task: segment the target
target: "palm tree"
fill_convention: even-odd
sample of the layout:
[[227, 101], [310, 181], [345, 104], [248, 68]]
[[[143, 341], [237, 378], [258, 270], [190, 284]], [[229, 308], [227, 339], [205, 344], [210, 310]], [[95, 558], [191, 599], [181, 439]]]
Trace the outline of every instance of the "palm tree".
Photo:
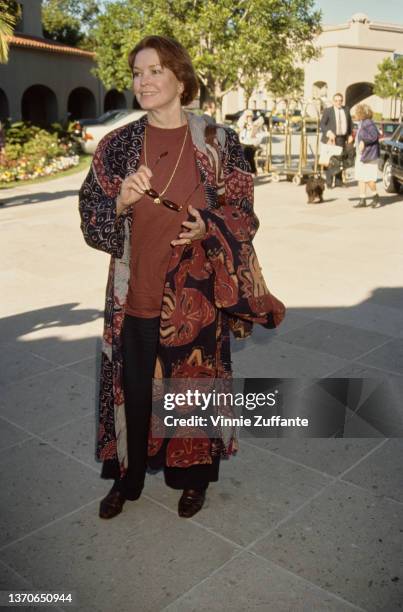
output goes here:
[[16, 16], [9, 12], [9, 7], [6, 2], [0, 0], [0, 63], [7, 63], [8, 59], [9, 46], [8, 37], [12, 35], [13, 31], [16, 21]]

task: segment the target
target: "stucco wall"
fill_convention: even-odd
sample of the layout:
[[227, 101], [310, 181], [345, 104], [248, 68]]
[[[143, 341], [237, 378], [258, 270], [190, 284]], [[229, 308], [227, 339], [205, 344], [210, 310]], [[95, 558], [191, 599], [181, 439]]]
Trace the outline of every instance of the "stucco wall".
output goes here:
[[41, 0], [17, 0], [22, 6], [22, 20], [20, 25], [18, 31], [29, 34], [33, 36], [41, 37], [43, 35], [42, 31], [41, 16]]
[[10, 114], [13, 120], [21, 119], [21, 101], [24, 91], [32, 85], [44, 85], [50, 88], [56, 95], [58, 102], [58, 120], [66, 119], [68, 98], [71, 91], [78, 87], [84, 87], [90, 90], [95, 97], [97, 114], [103, 113], [103, 102], [105, 91], [102, 85], [91, 73], [94, 64], [91, 58], [80, 57], [37, 51], [27, 50], [13, 47], [11, 50], [9, 63], [5, 65], [0, 65], [0, 86], [5, 92], [9, 101]]
[[375, 46], [379, 48], [386, 48], [390, 50], [395, 50], [403, 47], [403, 27], [392, 25], [372, 23], [367, 24], [355, 22], [340, 26], [326, 27], [318, 38], [317, 42], [319, 46], [339, 44], [349, 44], [361, 46]]

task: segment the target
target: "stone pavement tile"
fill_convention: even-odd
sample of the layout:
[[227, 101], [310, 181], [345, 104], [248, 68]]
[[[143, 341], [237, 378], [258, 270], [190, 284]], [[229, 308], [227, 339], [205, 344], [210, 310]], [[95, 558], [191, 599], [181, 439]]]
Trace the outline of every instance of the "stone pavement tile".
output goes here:
[[13, 422], [20, 425], [29, 431], [38, 434], [47, 430], [72, 421], [76, 418], [83, 416], [91, 411], [95, 412], [95, 386], [93, 382], [82, 377], [70, 370], [61, 368], [43, 375], [39, 375], [26, 380], [22, 380], [19, 384], [9, 385], [4, 388], [0, 398], [0, 411], [3, 416]]
[[96, 460], [95, 456], [96, 444], [96, 417], [95, 412], [82, 418], [78, 418], [72, 423], [53, 429], [42, 434], [43, 439], [50, 443], [54, 446], [61, 449], [74, 457], [79, 459], [100, 472], [102, 464]]
[[[242, 545], [250, 544], [261, 532], [271, 528], [286, 515], [315, 494], [329, 482], [329, 478], [275, 456], [265, 455], [262, 451], [245, 444], [240, 449], [238, 456], [220, 462], [220, 482], [211, 484], [208, 490], [205, 506], [195, 519], [201, 524]], [[155, 479], [148, 479], [149, 483], [147, 494], [175, 510], [180, 493], [165, 486]]]
[[357, 439], [327, 438], [291, 439], [248, 438], [247, 443], [269, 451], [290, 459], [305, 466], [313, 468], [329, 475], [336, 476], [343, 472], [354, 464], [372, 449], [380, 443], [378, 439]]
[[89, 358], [95, 354], [98, 343], [98, 337], [94, 335], [98, 332], [98, 322], [89, 323], [65, 328], [57, 326], [50, 331], [45, 329], [41, 332], [34, 332], [27, 337], [26, 346], [31, 352], [52, 362], [56, 365], [65, 365]]
[[223, 602], [221, 609], [236, 612], [325, 612], [348, 612], [358, 608], [305, 581], [270, 562], [249, 553], [242, 553], [201, 584], [197, 586], [166, 608], [166, 612], [200, 612], [215, 611], [219, 609], [218, 602]]
[[279, 327], [272, 330], [265, 329], [260, 325], [255, 325], [252, 334], [249, 338], [237, 340], [232, 337], [231, 348], [232, 352], [237, 352], [245, 348], [253, 347], [256, 345], [266, 345], [271, 342], [276, 338], [292, 330], [297, 329], [306, 325], [312, 321], [312, 317], [308, 317], [297, 313], [288, 312], [286, 317]]
[[403, 291], [402, 287], [381, 287], [381, 288], [374, 290], [371, 298], [371, 302], [372, 302], [392, 308], [403, 310]]
[[256, 543], [252, 550], [329, 591], [371, 612], [398, 610], [403, 598], [402, 552], [403, 514], [400, 504], [354, 487], [346, 483], [338, 482], [330, 486], [291, 518], [263, 539]]
[[384, 370], [357, 362], [349, 362], [339, 370], [331, 373], [328, 377], [331, 378], [367, 378], [377, 380], [389, 380], [400, 387], [403, 383], [403, 376]]
[[357, 360], [361, 363], [399, 374], [403, 374], [403, 338], [397, 338], [399, 339], [392, 340], [383, 346], [376, 349], [369, 354]]
[[97, 356], [93, 356], [86, 359], [80, 361], [71, 365], [67, 366], [67, 368], [72, 370], [94, 381], [98, 380], [97, 379]]
[[[20, 592], [27, 591], [32, 593], [36, 591], [35, 587], [27, 580], [25, 580], [9, 567], [0, 560], [0, 591], [9, 591]], [[23, 609], [31, 611], [32, 610], [42, 612], [44, 609], [49, 611], [49, 607], [24, 605]], [[15, 612], [18, 607], [1, 605], [0, 608], [2, 612], [7, 611]], [[54, 606], [52, 610], [55, 610]]]
[[7, 548], [4, 553], [6, 563], [37, 585], [43, 585], [56, 591], [70, 589], [76, 592], [80, 612], [108, 612], [115, 610], [122, 612], [154, 612], [159, 611], [231, 558], [237, 549], [229, 543], [188, 521], [177, 516], [145, 498], [133, 502], [127, 502], [121, 515], [110, 521], [98, 519], [98, 503], [94, 503], [54, 524]]
[[283, 342], [281, 336], [281, 340], [272, 340], [266, 345], [256, 345], [233, 354], [233, 362], [234, 376], [241, 377], [283, 377], [287, 378], [298, 377], [322, 377], [335, 370], [343, 367], [347, 361], [335, 356], [301, 347], [294, 344]]
[[395, 337], [403, 336], [403, 311], [369, 301], [361, 303], [349, 308], [331, 310], [322, 313], [321, 318], [336, 323], [347, 325], [361, 329], [378, 332]]
[[10, 343], [0, 343], [0, 350], [2, 357], [2, 362], [0, 370], [0, 385], [6, 385], [9, 383], [19, 382], [28, 377], [54, 369], [55, 365], [45, 359], [35, 356], [28, 350], [20, 345], [17, 346]]
[[[6, 421], [0, 417], [0, 452], [4, 449], [24, 440], [31, 436], [30, 434], [14, 426]], [[2, 411], [0, 406], [1, 413]]]
[[[371, 391], [371, 386], [374, 393], [373, 398], [379, 398], [378, 402], [373, 401], [372, 405], [364, 405], [362, 401], [359, 412], [362, 417], [376, 425], [382, 424], [386, 429], [382, 428], [385, 433], [386, 437], [397, 437], [401, 435], [401, 430], [403, 426], [403, 405], [401, 399], [403, 396], [403, 376], [390, 372], [355, 362], [346, 366], [340, 370], [332, 373], [329, 377], [342, 378], [360, 378], [365, 379], [363, 381], [361, 397], [363, 398], [364, 389]], [[389, 424], [394, 425], [389, 428]], [[386, 402], [386, 396], [389, 400]]]
[[[20, 589], [23, 590], [29, 588], [27, 585], [31, 585], [28, 581], [23, 579], [21, 576], [0, 560], [0, 590], [16, 590]], [[0, 608], [3, 610], [3, 607]]]
[[403, 444], [401, 439], [389, 439], [384, 444], [365, 459], [360, 464], [353, 468], [343, 476], [343, 480], [351, 482], [368, 489], [378, 495], [384, 495], [403, 503]]
[[57, 451], [46, 444], [34, 439], [15, 446], [2, 455], [0, 514], [2, 518], [2, 529], [0, 535], [0, 545], [6, 544], [94, 499], [102, 495], [104, 488], [94, 476], [93, 471], [76, 461]]
[[383, 343], [388, 340], [388, 336], [375, 332], [364, 330], [349, 326], [322, 320], [317, 320], [299, 329], [291, 331], [281, 337], [281, 341], [310, 349], [321, 351], [325, 353], [347, 359], [354, 359]]

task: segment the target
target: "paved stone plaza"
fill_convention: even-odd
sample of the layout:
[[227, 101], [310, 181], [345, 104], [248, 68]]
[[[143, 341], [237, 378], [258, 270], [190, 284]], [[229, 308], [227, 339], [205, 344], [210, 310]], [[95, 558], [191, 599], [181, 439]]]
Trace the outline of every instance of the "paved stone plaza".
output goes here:
[[[109, 522], [97, 518], [98, 506], [109, 485], [99, 478], [100, 465], [94, 460], [96, 354], [99, 350], [108, 256], [85, 245], [79, 227], [76, 193], [84, 177], [83, 173], [27, 187], [0, 191], [0, 210], [2, 257], [0, 447], [2, 465], [0, 550], [1, 589], [75, 592], [78, 611], [167, 612], [212, 610], [294, 612], [363, 610], [393, 612], [403, 608], [403, 440], [375, 438], [242, 440], [238, 456], [221, 463], [220, 482], [210, 486], [205, 508], [192, 520], [179, 519], [176, 513], [178, 493], [166, 487], [160, 475], [148, 475], [144, 494], [138, 502], [127, 502], [121, 515]], [[355, 185], [326, 192], [323, 205], [307, 205], [304, 188], [285, 182], [272, 184], [260, 175], [256, 180], [256, 211], [262, 224], [254, 242], [269, 286], [289, 307], [285, 323], [276, 331], [257, 329], [250, 340], [232, 343], [235, 375], [254, 377], [391, 377], [403, 393], [403, 253], [402, 248], [403, 196], [381, 194], [384, 205], [379, 209], [352, 209], [359, 196]]]

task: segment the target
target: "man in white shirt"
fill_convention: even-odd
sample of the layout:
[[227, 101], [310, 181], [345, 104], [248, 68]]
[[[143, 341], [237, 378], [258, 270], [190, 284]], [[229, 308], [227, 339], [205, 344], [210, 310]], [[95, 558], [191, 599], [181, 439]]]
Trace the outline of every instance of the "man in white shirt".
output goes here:
[[[352, 120], [349, 109], [343, 105], [343, 95], [337, 92], [333, 97], [333, 106], [324, 109], [320, 125], [320, 129], [322, 133], [321, 142], [345, 147], [346, 142], [349, 143], [353, 142], [352, 129]], [[343, 186], [341, 172], [335, 176], [335, 186]], [[332, 186], [333, 178], [327, 170], [326, 172], [326, 182], [328, 187]]]

